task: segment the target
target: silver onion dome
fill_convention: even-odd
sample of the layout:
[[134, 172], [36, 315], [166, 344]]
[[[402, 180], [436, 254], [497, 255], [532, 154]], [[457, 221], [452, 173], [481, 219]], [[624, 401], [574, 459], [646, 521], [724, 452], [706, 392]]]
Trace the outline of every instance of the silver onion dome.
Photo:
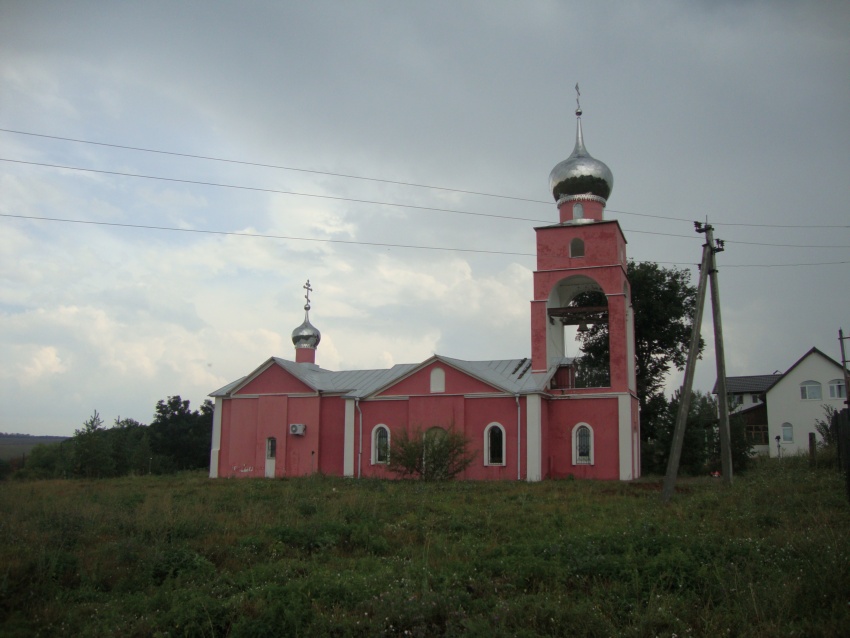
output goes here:
[[315, 349], [318, 345], [321, 339], [321, 334], [319, 330], [310, 323], [308, 312], [305, 311], [305, 321], [292, 332], [292, 342], [296, 348], [311, 348]]
[[580, 108], [576, 110], [577, 120], [576, 142], [572, 154], [565, 160], [556, 165], [552, 170], [549, 178], [551, 191], [556, 202], [565, 198], [581, 195], [590, 195], [600, 198], [604, 203], [608, 198], [613, 186], [613, 174], [607, 165], [591, 156], [586, 149], [584, 144], [580, 117], [582, 112]]
[[304, 307], [305, 315], [304, 322], [292, 332], [292, 342], [296, 348], [310, 348], [315, 349], [318, 345], [321, 339], [321, 332], [311, 324], [309, 320], [309, 310], [311, 309], [310, 296], [312, 289], [309, 279], [303, 287], [307, 291], [305, 296], [306, 302]]

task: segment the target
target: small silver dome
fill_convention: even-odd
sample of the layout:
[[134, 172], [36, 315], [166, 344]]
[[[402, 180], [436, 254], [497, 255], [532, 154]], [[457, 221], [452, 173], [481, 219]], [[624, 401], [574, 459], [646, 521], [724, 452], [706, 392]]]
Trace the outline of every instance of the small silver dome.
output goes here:
[[584, 145], [581, 123], [581, 110], [576, 110], [577, 118], [577, 128], [575, 148], [569, 157], [555, 166], [550, 173], [550, 189], [556, 201], [575, 195], [593, 195], [604, 201], [608, 199], [613, 186], [613, 174], [606, 164], [593, 158], [587, 151]]
[[305, 319], [303, 323], [292, 332], [292, 342], [296, 348], [311, 348], [315, 349], [318, 345], [321, 339], [321, 332], [310, 323], [308, 313], [305, 311]]

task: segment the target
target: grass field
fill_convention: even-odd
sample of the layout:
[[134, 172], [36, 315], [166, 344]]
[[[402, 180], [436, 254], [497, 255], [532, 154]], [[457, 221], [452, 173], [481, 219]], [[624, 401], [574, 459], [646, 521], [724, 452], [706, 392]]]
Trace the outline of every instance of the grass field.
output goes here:
[[0, 485], [0, 635], [9, 636], [685, 636], [847, 636], [850, 626], [850, 508], [835, 470], [811, 470], [801, 458], [763, 463], [726, 489], [716, 478], [680, 481], [680, 491], [669, 506], [659, 503], [659, 482], [440, 483], [359, 481], [320, 477], [286, 480], [209, 480], [200, 474], [87, 481], [8, 481]]

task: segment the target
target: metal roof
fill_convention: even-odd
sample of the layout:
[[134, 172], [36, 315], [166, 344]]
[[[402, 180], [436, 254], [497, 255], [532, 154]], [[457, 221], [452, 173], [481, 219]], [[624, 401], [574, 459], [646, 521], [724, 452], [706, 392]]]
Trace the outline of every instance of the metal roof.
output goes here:
[[[771, 374], [767, 375], [757, 375], [726, 377], [727, 394], [756, 393], [764, 392], [780, 378], [784, 375], [781, 374]], [[711, 393], [717, 394], [717, 387], [716, 383]]]
[[506, 393], [515, 394], [526, 394], [543, 390], [558, 366], [573, 364], [573, 358], [562, 358], [545, 373], [531, 373], [531, 362], [529, 358], [504, 360], [469, 361], [436, 355], [425, 361], [417, 364], [397, 364], [388, 369], [366, 370], [332, 371], [321, 368], [315, 364], [295, 362], [277, 357], [269, 359], [251, 373], [211, 393], [211, 397], [227, 397], [263, 372], [271, 365], [278, 365], [317, 392], [337, 394], [361, 398], [373, 395], [436, 361], [444, 363]]

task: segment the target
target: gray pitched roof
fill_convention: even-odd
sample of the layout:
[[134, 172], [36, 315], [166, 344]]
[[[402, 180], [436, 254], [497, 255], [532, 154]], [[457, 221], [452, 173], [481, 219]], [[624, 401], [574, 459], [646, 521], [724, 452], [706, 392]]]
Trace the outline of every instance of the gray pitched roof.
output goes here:
[[[784, 375], [781, 374], [771, 374], [767, 375], [757, 375], [726, 377], [727, 394], [756, 393], [760, 393], [765, 391], [779, 379]], [[716, 383], [711, 393], [717, 394], [717, 385]]]
[[546, 373], [534, 373], [530, 371], [531, 362], [528, 358], [505, 360], [468, 361], [435, 355], [424, 362], [417, 364], [398, 364], [388, 369], [337, 371], [326, 370], [314, 364], [299, 363], [276, 357], [271, 358], [251, 373], [211, 393], [211, 397], [226, 397], [257, 376], [271, 365], [278, 365], [317, 392], [340, 394], [350, 397], [366, 397], [379, 392], [434, 361], [440, 361], [507, 393], [514, 394], [525, 394], [543, 390], [559, 365], [572, 364], [573, 358], [563, 358]]

